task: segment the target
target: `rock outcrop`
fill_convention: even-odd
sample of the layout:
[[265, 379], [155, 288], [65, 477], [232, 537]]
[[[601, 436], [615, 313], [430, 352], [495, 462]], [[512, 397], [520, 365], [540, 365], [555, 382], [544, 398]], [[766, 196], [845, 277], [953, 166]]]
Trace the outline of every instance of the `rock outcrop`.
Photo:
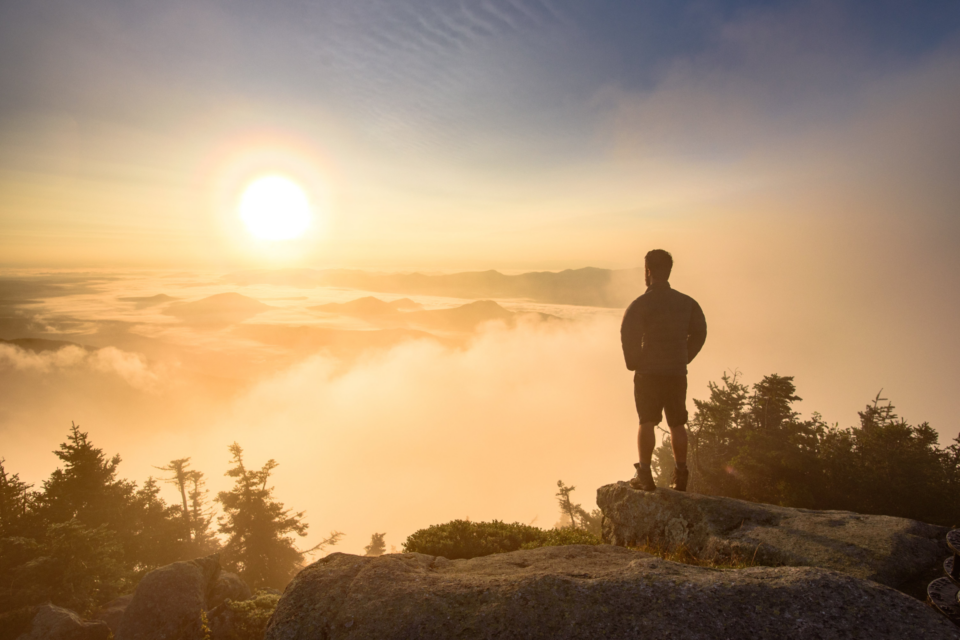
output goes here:
[[202, 616], [208, 607], [207, 600], [216, 585], [220, 573], [219, 556], [215, 555], [190, 561], [175, 562], [150, 572], [141, 581], [123, 615], [117, 640], [190, 640], [204, 638]]
[[914, 583], [924, 584], [931, 567], [935, 568], [946, 553], [946, 528], [897, 517], [866, 515], [841, 511], [820, 511], [782, 507], [727, 498], [677, 492], [664, 488], [650, 493], [632, 489], [625, 481], [598, 488], [597, 503], [604, 515], [604, 539], [616, 545], [650, 544], [667, 548], [683, 545], [697, 557], [708, 559], [739, 558], [770, 566], [805, 566], [831, 569], [907, 591], [914, 591]]
[[47, 604], [39, 607], [27, 632], [19, 636], [16, 640], [108, 640], [112, 632], [104, 621], [84, 621], [75, 612], [53, 605]]
[[621, 547], [572, 545], [511, 552], [467, 560], [451, 560], [414, 553], [386, 555], [374, 558], [335, 553], [306, 567], [286, 589], [267, 628], [264, 640], [461, 638], [482, 639], [658, 638], [691, 640], [725, 638], [777, 639], [892, 638], [958, 639], [957, 628], [925, 605], [888, 587], [841, 573], [812, 567], [760, 567], [737, 570], [716, 570], [674, 563]]

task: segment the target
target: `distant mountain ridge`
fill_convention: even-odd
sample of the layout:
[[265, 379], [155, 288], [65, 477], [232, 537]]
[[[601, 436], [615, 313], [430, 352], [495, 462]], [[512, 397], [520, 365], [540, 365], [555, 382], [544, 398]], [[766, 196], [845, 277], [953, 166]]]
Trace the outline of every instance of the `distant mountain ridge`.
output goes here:
[[392, 274], [343, 269], [303, 269], [251, 270], [236, 272], [223, 276], [224, 281], [243, 286], [258, 284], [268, 284], [308, 288], [325, 286], [350, 288], [374, 292], [441, 296], [471, 299], [486, 298], [517, 298], [546, 303], [615, 308], [622, 308], [644, 291], [643, 269], [612, 270], [587, 267], [556, 272], [532, 272], [516, 275], [506, 275], [494, 270], [437, 275], [414, 273]]
[[119, 297], [118, 300], [125, 302], [130, 302], [134, 303], [137, 309], [141, 309], [176, 301], [177, 298], [164, 294], [158, 294], [153, 296]]
[[252, 298], [233, 292], [227, 292], [213, 295], [196, 301], [170, 305], [165, 309], [164, 314], [177, 317], [186, 323], [214, 325], [237, 323], [273, 308]]
[[[481, 324], [491, 321], [515, 322], [518, 314], [508, 310], [491, 300], [480, 300], [456, 307], [443, 309], [422, 310], [422, 306], [406, 298], [387, 303], [374, 297], [364, 297], [345, 303], [333, 303], [308, 307], [311, 310], [333, 313], [361, 318], [382, 325], [392, 325], [396, 327], [412, 326], [449, 331], [471, 331]], [[534, 315], [542, 321], [559, 319], [555, 316], [539, 313]]]
[[390, 302], [386, 302], [372, 296], [357, 299], [344, 303], [330, 303], [308, 307], [311, 310], [361, 317], [376, 315], [391, 315], [399, 312], [423, 309], [421, 305], [407, 298], [403, 298]]

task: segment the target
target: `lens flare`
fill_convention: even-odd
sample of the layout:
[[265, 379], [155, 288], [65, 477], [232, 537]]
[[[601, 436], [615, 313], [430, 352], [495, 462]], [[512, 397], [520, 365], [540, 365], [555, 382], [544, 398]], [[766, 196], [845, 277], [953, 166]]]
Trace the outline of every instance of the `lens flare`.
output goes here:
[[267, 175], [254, 180], [242, 193], [239, 205], [239, 214], [248, 231], [257, 238], [264, 240], [289, 240], [301, 236], [310, 225], [312, 214], [309, 200], [305, 192], [297, 183], [282, 175]]

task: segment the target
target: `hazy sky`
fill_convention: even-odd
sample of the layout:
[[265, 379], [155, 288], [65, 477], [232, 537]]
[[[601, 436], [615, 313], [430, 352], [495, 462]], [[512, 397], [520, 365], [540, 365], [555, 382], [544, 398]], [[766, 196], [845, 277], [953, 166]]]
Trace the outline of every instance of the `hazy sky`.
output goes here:
[[[271, 2], [11, 2], [0, 5], [0, 263], [44, 266], [226, 264], [272, 261], [390, 267], [510, 267], [633, 266], [645, 242], [663, 237], [699, 251], [702, 243], [686, 232], [704, 230], [711, 243], [735, 234], [730, 215], [745, 215], [739, 227], [813, 219], [826, 236], [844, 232], [834, 224], [868, 225], [903, 235], [897, 223], [909, 220], [911, 236], [954, 240], [960, 104], [960, 7], [954, 2], [577, 2], [554, 0]], [[247, 181], [272, 170], [291, 174], [309, 190], [318, 216], [310, 237], [277, 253], [250, 244], [236, 223], [235, 200]]]
[[[234, 437], [255, 451], [253, 462], [276, 456], [280, 497], [326, 517], [316, 528], [348, 528], [354, 551], [377, 529], [396, 535], [455, 517], [554, 521], [551, 492], [558, 476], [579, 486], [586, 504], [599, 483], [630, 476], [634, 419], [628, 375], [619, 359], [615, 312], [550, 329], [524, 327], [483, 333], [463, 351], [422, 344], [392, 350], [345, 372], [327, 355], [304, 351], [281, 366], [260, 367], [262, 345], [237, 347], [228, 331], [195, 337], [220, 371], [249, 367], [242, 391], [220, 392], [210, 378], [179, 375], [189, 356], [169, 317], [101, 316], [121, 296], [167, 293], [184, 299], [236, 289], [257, 298], [300, 295], [229, 287], [218, 277], [240, 267], [297, 266], [443, 271], [636, 267], [649, 248], [664, 247], [675, 255], [674, 286], [700, 300], [711, 326], [707, 345], [691, 372], [692, 398], [726, 369], [741, 368], [750, 383], [767, 373], [796, 375], [805, 413], [815, 410], [846, 427], [881, 386], [911, 422], [930, 420], [946, 445], [960, 430], [953, 401], [960, 374], [960, 2], [677, 2], [538, 0], [143, 1], [3, 0], [0, 17], [0, 277], [35, 276], [46, 269], [167, 269], [192, 285], [149, 275], [135, 292], [85, 271], [68, 296], [23, 303], [4, 321], [29, 313], [35, 324], [2, 324], [0, 338], [60, 337], [116, 350], [30, 359], [9, 347], [0, 353], [0, 379], [18, 386], [17, 402], [0, 403], [0, 455], [34, 483], [53, 470], [52, 450], [75, 418], [109, 451], [127, 455], [130, 477], [140, 480], [166, 460], [192, 454], [213, 477]], [[313, 207], [313, 225], [301, 239], [273, 243], [252, 239], [237, 216], [238, 198], [251, 180], [279, 172], [303, 186]], [[397, 512], [382, 521], [351, 509], [356, 502]], [[492, 464], [506, 470], [498, 485], [476, 492]], [[345, 477], [356, 492], [317, 492]], [[383, 390], [382, 403], [365, 400], [370, 388]], [[377, 491], [389, 482], [400, 483], [389, 496]], [[414, 506], [398, 499], [424, 495]]]

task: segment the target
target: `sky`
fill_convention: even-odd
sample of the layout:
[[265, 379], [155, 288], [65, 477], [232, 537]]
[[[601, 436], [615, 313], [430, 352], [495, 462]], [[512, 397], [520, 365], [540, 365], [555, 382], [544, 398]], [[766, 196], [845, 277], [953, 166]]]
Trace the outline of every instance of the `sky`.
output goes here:
[[[822, 224], [824, 235], [845, 233], [834, 224], [881, 226], [899, 235], [897, 224], [910, 220], [913, 236], [934, 239], [955, 231], [958, 81], [960, 10], [954, 2], [571, 2], [563, 0], [280, 2], [13, 2], [0, 6], [1, 262], [8, 265], [113, 266], [229, 265], [270, 260], [378, 267], [551, 268], [635, 265], [642, 237], [673, 238], [692, 229], [729, 234], [730, 215]], [[234, 215], [237, 195], [254, 176], [271, 170], [291, 174], [307, 188], [318, 212], [312, 235], [280, 256], [246, 241]]]
[[[239, 326], [319, 322], [306, 307], [371, 292], [234, 286], [222, 277], [240, 269], [339, 268], [436, 273], [496, 269], [504, 272], [637, 267], [648, 249], [667, 248], [677, 260], [672, 283], [701, 302], [711, 331], [691, 375], [691, 397], [705, 397], [706, 382], [738, 368], [751, 383], [769, 372], [796, 376], [803, 410], [848, 427], [880, 388], [913, 423], [929, 420], [947, 445], [960, 430], [951, 401], [960, 378], [960, 343], [954, 323], [960, 309], [960, 4], [953, 2], [635, 2], [551, 0], [127, 1], [0, 2], [0, 279], [24, 281], [32, 299], [0, 300], [0, 339], [43, 337], [99, 347], [98, 355], [31, 356], [4, 346], [0, 377], [22, 391], [0, 411], [0, 456], [37, 483], [56, 465], [51, 452], [73, 418], [129, 462], [130, 476], [141, 481], [153, 466], [194, 452], [213, 476], [235, 428], [260, 458], [277, 457], [281, 497], [346, 529], [354, 547], [373, 530], [404, 531], [464, 515], [551, 523], [552, 486], [559, 477], [575, 485], [588, 504], [594, 487], [617, 476], [611, 465], [629, 466], [633, 406], [615, 341], [618, 312], [502, 299], [500, 304], [568, 317], [562, 328], [521, 325], [477, 331], [465, 345], [395, 345], [346, 364], [337, 354], [256, 342]], [[308, 231], [291, 241], [252, 237], [238, 213], [243, 192], [259, 176], [283, 174], [302, 188], [313, 212]], [[292, 309], [222, 328], [187, 328], [166, 313], [134, 309], [119, 298], [167, 293], [182, 302], [232, 290], [262, 301], [288, 297]], [[319, 495], [299, 483], [316, 464], [294, 441], [319, 414], [328, 422], [309, 436], [358, 491]], [[356, 501], [405, 512], [381, 524], [347, 508]], [[491, 463], [512, 470], [489, 495], [474, 489]], [[380, 482], [398, 482], [398, 495], [428, 492], [415, 507], [376, 494]], [[364, 402], [356, 389], [384, 389], [384, 404]], [[468, 301], [419, 297], [416, 301], [440, 309]], [[269, 448], [281, 414], [292, 433]]]

